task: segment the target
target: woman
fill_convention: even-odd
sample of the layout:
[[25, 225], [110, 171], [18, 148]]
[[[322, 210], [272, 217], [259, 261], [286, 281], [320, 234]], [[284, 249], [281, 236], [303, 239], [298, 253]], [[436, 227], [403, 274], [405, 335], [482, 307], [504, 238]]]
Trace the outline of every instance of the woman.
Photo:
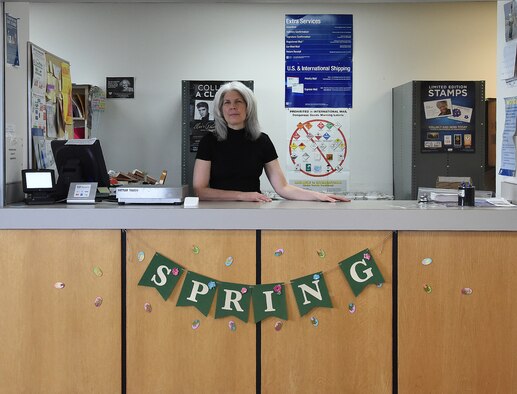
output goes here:
[[207, 133], [200, 142], [193, 173], [193, 187], [196, 194], [201, 200], [254, 201], [268, 202], [272, 199], [260, 192], [260, 176], [264, 168], [268, 178], [276, 193], [285, 199], [298, 200], [309, 200], [333, 202], [338, 201], [350, 201], [344, 197], [302, 189], [288, 184], [280, 166], [275, 148], [267, 135], [261, 132], [257, 116], [257, 108], [255, 96], [251, 90], [240, 82], [231, 82], [222, 86], [215, 95], [213, 108], [215, 123], [215, 133]]

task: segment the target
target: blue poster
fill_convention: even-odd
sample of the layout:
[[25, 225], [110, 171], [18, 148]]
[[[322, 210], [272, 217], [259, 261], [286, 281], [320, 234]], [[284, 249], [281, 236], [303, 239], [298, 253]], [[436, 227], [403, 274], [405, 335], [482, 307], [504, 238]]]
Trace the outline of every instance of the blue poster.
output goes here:
[[352, 69], [353, 47], [353, 15], [286, 15], [285, 20], [285, 108], [352, 108]]
[[499, 175], [515, 177], [516, 169], [516, 147], [515, 143], [517, 139], [517, 97], [509, 97], [505, 99], [505, 120], [501, 150], [501, 166], [499, 171]]
[[18, 40], [18, 36], [17, 19], [6, 13], [6, 63], [15, 66], [19, 66]]

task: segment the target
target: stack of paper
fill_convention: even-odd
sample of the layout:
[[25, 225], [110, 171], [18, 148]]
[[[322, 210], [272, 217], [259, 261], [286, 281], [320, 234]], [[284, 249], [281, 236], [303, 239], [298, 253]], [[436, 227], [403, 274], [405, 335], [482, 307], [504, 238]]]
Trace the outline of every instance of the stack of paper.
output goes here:
[[440, 202], [458, 202], [458, 193], [456, 192], [452, 193], [438, 192], [431, 192], [430, 195], [430, 199], [431, 201]]

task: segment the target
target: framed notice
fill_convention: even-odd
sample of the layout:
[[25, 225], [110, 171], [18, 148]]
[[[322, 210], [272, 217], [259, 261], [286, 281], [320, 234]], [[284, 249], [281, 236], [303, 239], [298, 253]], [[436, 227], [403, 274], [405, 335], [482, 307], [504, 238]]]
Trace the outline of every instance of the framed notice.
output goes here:
[[107, 98], [135, 98], [135, 77], [106, 77], [106, 84]]

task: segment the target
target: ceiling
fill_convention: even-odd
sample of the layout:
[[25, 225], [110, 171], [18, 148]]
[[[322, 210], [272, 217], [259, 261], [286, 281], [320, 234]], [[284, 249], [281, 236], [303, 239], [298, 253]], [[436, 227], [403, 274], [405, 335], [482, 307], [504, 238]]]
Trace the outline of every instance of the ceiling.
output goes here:
[[[317, 3], [322, 4], [356, 4], [379, 3], [436, 3], [473, 2], [495, 2], [498, 0], [325, 0], [321, 1], [315, 0], [56, 0], [52, 1], [46, 0], [29, 0], [30, 3], [207, 3], [211, 4], [218, 3], [236, 3], [243, 4], [247, 3], [264, 4], [306, 4], [317, 5]], [[9, 2], [27, 2], [27, 0], [12, 0]]]

